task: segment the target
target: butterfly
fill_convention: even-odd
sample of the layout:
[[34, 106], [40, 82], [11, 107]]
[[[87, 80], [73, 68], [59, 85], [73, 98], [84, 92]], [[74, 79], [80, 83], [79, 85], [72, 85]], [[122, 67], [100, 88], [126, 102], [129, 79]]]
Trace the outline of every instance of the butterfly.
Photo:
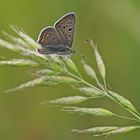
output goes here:
[[74, 36], [75, 29], [76, 19], [75, 13], [71, 12], [73, 13], [69, 13], [60, 18], [54, 25], [55, 26], [51, 26], [44, 28], [40, 33], [37, 42], [40, 46], [41, 47], [37, 49], [37, 52], [41, 54], [48, 55], [50, 54], [63, 55], [65, 56], [73, 54], [75, 51], [71, 49], [72, 45]]

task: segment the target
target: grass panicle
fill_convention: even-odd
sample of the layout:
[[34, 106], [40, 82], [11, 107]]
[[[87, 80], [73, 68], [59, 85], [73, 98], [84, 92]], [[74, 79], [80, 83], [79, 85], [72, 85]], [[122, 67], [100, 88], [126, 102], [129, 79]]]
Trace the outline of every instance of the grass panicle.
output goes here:
[[[88, 81], [84, 79], [79, 70], [73, 61], [68, 57], [57, 56], [51, 55], [47, 56], [37, 53], [36, 50], [40, 46], [33, 39], [22, 30], [17, 27], [12, 25], [11, 28], [16, 34], [16, 36], [11, 35], [3, 31], [3, 33], [7, 39], [0, 39], [0, 49], [2, 48], [7, 49], [14, 52], [18, 54], [19, 58], [12, 59], [8, 60], [4, 59], [4, 61], [0, 56], [0, 66], [9, 65], [7, 66], [23, 67], [23, 66], [36, 68], [36, 72], [34, 69], [34, 80], [28, 81], [14, 88], [7, 90], [7, 92], [11, 92], [40, 85], [41, 86], [56, 86], [62, 84], [66, 84], [78, 91], [82, 95], [80, 96], [78, 95], [58, 98], [48, 101], [44, 101], [40, 104], [47, 105], [61, 105], [61, 110], [68, 112], [81, 114], [94, 116], [99, 117], [99, 116], [106, 117], [112, 117], [112, 116], [133, 121], [140, 123], [140, 113], [136, 109], [134, 105], [127, 99], [117, 93], [113, 91], [108, 90], [106, 85], [108, 84], [106, 81], [107, 76], [106, 69], [104, 62], [96, 46], [92, 40], [88, 40], [92, 49], [93, 49], [97, 65], [99, 75], [102, 79], [101, 83], [93, 68], [84, 61], [83, 60], [81, 64], [88, 77], [96, 81], [96, 84], [93, 84]], [[125, 110], [129, 112], [133, 117], [119, 115], [107, 109], [100, 107], [95, 108], [93, 107], [89, 108], [85, 107], [80, 107], [80, 103], [90, 100], [88, 99], [93, 100], [100, 97], [106, 97], [118, 104]], [[140, 128], [139, 123], [136, 127], [135, 125], [129, 126], [98, 126], [90, 128], [83, 130], [73, 130], [73, 132], [82, 133], [90, 133], [94, 136], [105, 136], [123, 133], [131, 131]], [[79, 107], [73, 107], [68, 105], [75, 105], [79, 104]]]

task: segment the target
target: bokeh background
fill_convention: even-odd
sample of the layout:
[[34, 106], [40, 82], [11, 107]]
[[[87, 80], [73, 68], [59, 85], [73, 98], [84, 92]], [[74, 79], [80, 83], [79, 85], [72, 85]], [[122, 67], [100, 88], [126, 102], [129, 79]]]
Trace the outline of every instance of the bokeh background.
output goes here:
[[[93, 66], [97, 70], [94, 58], [90, 47], [83, 42], [89, 38], [93, 39], [98, 45], [99, 50], [103, 57], [107, 68], [107, 80], [112, 89], [116, 91], [132, 101], [140, 112], [140, 93], [140, 45], [140, 0], [115, 0], [117, 1], [109, 0], [104, 1], [102, 0], [69, 0], [58, 0], [60, 1], [52, 0], [11, 0], [0, 0], [0, 29], [8, 32], [13, 33], [9, 27], [9, 24], [13, 24], [23, 28], [30, 36], [36, 40], [41, 29], [52, 24], [59, 18], [65, 14], [72, 11], [76, 13], [77, 17], [77, 25], [73, 47], [85, 56], [88, 63]], [[35, 70], [29, 68], [20, 68], [4, 66], [0, 68], [0, 139], [3, 140], [68, 140], [94, 140], [92, 139], [102, 140], [106, 138], [100, 137], [96, 138], [89, 135], [74, 134], [69, 131], [74, 128], [87, 128], [100, 125], [112, 125], [125, 126], [137, 123], [116, 118], [99, 118], [88, 116], [84, 116], [68, 114], [60, 111], [54, 107], [45, 107], [40, 105], [41, 101], [47, 100], [64, 96], [78, 94], [76, 91], [65, 85], [63, 85], [56, 87], [36, 87], [12, 93], [4, 93], [5, 90], [16, 86], [34, 78], [29, 74]], [[107, 108], [117, 113], [130, 116], [130, 115], [121, 108], [108, 99], [97, 99], [81, 104], [88, 107], [102, 107]], [[108, 137], [109, 140], [116, 140], [133, 139], [138, 140], [140, 137], [139, 129], [129, 133]], [[0, 49], [0, 56], [4, 56], [10, 59], [15, 57], [17, 55], [5, 49]], [[75, 55], [71, 57], [79, 67], [80, 56]], [[0, 37], [4, 37], [1, 33]]]

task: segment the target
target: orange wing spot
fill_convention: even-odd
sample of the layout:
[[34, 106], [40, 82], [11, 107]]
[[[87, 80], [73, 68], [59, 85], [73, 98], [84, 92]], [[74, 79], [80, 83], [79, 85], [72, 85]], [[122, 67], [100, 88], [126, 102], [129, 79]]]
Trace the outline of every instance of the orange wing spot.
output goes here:
[[42, 43], [46, 40], [43, 38], [40, 40], [41, 42]]

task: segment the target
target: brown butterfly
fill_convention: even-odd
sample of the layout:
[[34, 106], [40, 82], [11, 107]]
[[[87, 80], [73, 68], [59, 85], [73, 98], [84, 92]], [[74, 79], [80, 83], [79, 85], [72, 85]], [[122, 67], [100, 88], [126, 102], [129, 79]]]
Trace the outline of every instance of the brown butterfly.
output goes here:
[[37, 52], [41, 54], [45, 54], [47, 55], [51, 54], [64, 55], [69, 55], [74, 53], [75, 51], [71, 48], [72, 46], [75, 29], [75, 25], [76, 21], [75, 13], [68, 13], [59, 19], [54, 25], [54, 26], [47, 27], [43, 29], [39, 35], [37, 42], [38, 43], [40, 44], [40, 48], [37, 49]]

